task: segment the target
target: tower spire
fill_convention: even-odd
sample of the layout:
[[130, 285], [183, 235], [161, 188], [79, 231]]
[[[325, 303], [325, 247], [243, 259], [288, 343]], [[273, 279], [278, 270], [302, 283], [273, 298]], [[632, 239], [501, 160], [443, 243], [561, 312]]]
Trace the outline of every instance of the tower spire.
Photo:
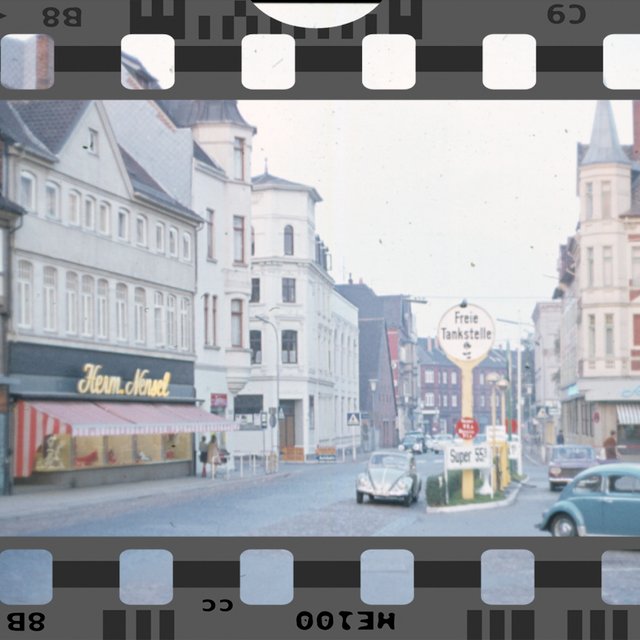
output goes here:
[[597, 104], [589, 148], [582, 161], [582, 165], [586, 164], [605, 163], [615, 163], [630, 164], [630, 160], [623, 150], [619, 142], [611, 105], [608, 100], [599, 100]]

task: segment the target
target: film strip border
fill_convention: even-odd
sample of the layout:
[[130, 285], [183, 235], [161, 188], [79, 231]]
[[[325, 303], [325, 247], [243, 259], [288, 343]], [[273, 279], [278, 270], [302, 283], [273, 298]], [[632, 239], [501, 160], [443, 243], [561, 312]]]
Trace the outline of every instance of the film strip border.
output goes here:
[[[53, 598], [49, 604], [32, 607], [0, 604], [0, 638], [15, 637], [5, 631], [22, 631], [21, 638], [105, 640], [169, 640], [207, 637], [209, 625], [215, 625], [215, 637], [255, 639], [348, 638], [357, 630], [360, 637], [396, 637], [405, 640], [585, 640], [632, 640], [640, 636], [640, 605], [611, 605], [602, 600], [603, 571], [602, 554], [612, 550], [640, 553], [637, 539], [577, 539], [573, 540], [531, 539], [343, 539], [325, 538], [219, 539], [183, 538], [151, 539], [61, 539], [8, 539], [0, 541], [0, 549], [49, 549], [52, 555]], [[285, 604], [255, 606], [241, 601], [242, 563], [237, 559], [245, 550], [258, 548], [263, 550], [288, 549], [293, 555], [293, 599]], [[534, 600], [524, 605], [489, 604], [482, 600], [482, 552], [497, 549], [525, 549], [534, 553]], [[121, 579], [119, 553], [128, 549], [153, 549], [171, 551], [173, 599], [157, 606], [120, 602]], [[361, 590], [363, 579], [361, 554], [372, 548], [412, 552], [414, 598], [405, 605], [364, 605]], [[217, 601], [217, 618], [205, 617], [216, 608]]]
[[[127, 34], [167, 34], [175, 40], [176, 85], [162, 93], [167, 99], [201, 97], [270, 98], [564, 98], [631, 97], [635, 91], [625, 86], [612, 89], [603, 83], [605, 38], [617, 34], [629, 34], [629, 25], [638, 24], [640, 7], [625, 0], [581, 0], [575, 3], [496, 0], [475, 3], [468, 0], [382, 0], [375, 10], [351, 24], [325, 29], [307, 29], [284, 24], [267, 16], [249, 0], [115, 0], [108, 3], [92, 2], [73, 9], [83, 13], [64, 14], [72, 9], [45, 8], [54, 0], [35, 0], [27, 6], [17, 0], [5, 0], [2, 33], [43, 33], [52, 39], [56, 81], [45, 91], [30, 92], [29, 98], [132, 98], [132, 91], [120, 85], [120, 41]], [[295, 81], [289, 86], [257, 90], [243, 85], [243, 37], [258, 36], [287, 36], [294, 45], [291, 62]], [[524, 87], [484, 87], [483, 76], [486, 67], [484, 39], [501, 34], [529, 38], [532, 43], [527, 59], [532, 61], [534, 80]], [[363, 75], [368, 67], [363, 42], [370, 36], [401, 36], [410, 39], [409, 55], [415, 81], [401, 89], [365, 86]], [[0, 98], [17, 98], [17, 92], [0, 87]], [[44, 28], [41, 12], [56, 12]]]

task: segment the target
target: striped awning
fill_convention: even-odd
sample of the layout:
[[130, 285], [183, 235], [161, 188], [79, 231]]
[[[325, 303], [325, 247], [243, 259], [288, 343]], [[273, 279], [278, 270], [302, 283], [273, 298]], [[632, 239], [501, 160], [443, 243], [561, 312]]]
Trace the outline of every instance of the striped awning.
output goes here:
[[622, 425], [640, 425], [640, 403], [625, 403], [623, 404], [617, 404], [616, 407], [618, 423]]
[[101, 436], [203, 432], [208, 433], [238, 430], [239, 424], [209, 413], [192, 405], [124, 402], [32, 401], [19, 401], [16, 406], [14, 437], [15, 465], [14, 477], [28, 477], [33, 469], [37, 450], [47, 435], [64, 434], [75, 436]]

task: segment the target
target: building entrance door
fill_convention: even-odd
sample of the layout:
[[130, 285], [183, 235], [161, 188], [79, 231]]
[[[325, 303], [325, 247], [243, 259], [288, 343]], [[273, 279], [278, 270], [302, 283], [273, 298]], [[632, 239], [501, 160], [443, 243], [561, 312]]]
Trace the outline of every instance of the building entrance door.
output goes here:
[[295, 447], [295, 413], [294, 409], [295, 405], [295, 401], [291, 400], [281, 400], [280, 405], [284, 413], [284, 419], [280, 421], [280, 427], [279, 432], [280, 436], [279, 441], [279, 445], [281, 451], [287, 448]]

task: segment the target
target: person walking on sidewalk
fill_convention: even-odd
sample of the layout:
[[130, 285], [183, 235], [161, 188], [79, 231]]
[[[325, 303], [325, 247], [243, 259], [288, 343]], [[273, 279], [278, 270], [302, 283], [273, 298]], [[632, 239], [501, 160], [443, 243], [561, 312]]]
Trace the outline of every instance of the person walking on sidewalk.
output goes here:
[[211, 466], [211, 478], [214, 479], [215, 477], [215, 468], [219, 461], [219, 452], [216, 435], [214, 433], [211, 437], [207, 450], [207, 461]]
[[616, 432], [612, 430], [610, 433], [609, 437], [605, 439], [603, 443], [603, 447], [605, 451], [605, 458], [608, 460], [614, 460], [618, 458], [617, 449]]
[[560, 430], [556, 438], [556, 444], [561, 445], [565, 444], [565, 440], [564, 435], [562, 430]]
[[206, 476], [206, 472], [208, 456], [208, 444], [206, 441], [206, 436], [203, 435], [199, 444], [199, 459], [202, 464], [202, 477], [205, 478]]

